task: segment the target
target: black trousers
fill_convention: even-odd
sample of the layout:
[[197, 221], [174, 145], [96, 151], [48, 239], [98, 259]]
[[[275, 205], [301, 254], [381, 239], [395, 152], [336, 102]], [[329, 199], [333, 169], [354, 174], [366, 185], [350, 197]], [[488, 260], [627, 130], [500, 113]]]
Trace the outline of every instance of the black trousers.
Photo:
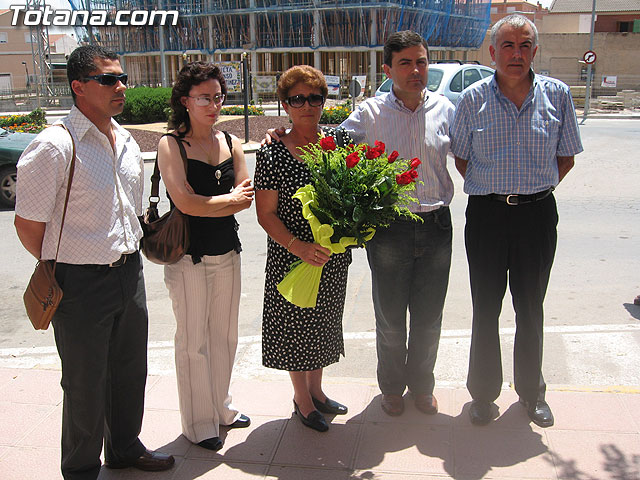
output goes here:
[[140, 255], [131, 255], [125, 264], [119, 267], [89, 265], [57, 264], [56, 277], [63, 290], [63, 298], [53, 320], [55, 338], [62, 365], [63, 410], [62, 429], [62, 472], [65, 480], [92, 480], [97, 478], [100, 470], [100, 455], [104, 441], [106, 462], [127, 461], [139, 457], [145, 450], [138, 438], [142, 423], [147, 365], [147, 343], [148, 323], [145, 289]]
[[473, 307], [472, 339], [467, 387], [474, 400], [493, 402], [499, 395], [503, 379], [499, 333], [499, 317], [508, 280], [516, 317], [516, 332], [514, 344], [514, 381], [516, 392], [526, 401], [544, 400], [546, 386], [541, 372], [543, 344], [543, 304], [556, 248], [558, 216], [554, 196], [550, 195], [541, 201], [511, 206], [483, 196], [470, 196], [466, 212], [465, 242], [469, 266]]

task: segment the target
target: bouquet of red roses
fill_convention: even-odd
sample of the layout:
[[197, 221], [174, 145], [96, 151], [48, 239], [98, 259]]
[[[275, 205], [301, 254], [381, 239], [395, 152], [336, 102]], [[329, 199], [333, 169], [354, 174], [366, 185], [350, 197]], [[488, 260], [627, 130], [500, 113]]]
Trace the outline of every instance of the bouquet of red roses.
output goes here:
[[[344, 253], [347, 247], [362, 246], [373, 237], [376, 228], [387, 226], [401, 215], [421, 222], [421, 218], [409, 211], [406, 205], [417, 200], [409, 193], [414, 190], [418, 175], [416, 168], [422, 162], [417, 158], [407, 160], [400, 158], [397, 150], [387, 154], [384, 143], [376, 141], [373, 147], [365, 144], [338, 147], [333, 137], [324, 137], [317, 143], [301, 148], [303, 158], [311, 173], [311, 184], [301, 187], [293, 196], [302, 202], [303, 215], [309, 222], [316, 242], [336, 253]], [[305, 263], [300, 260], [292, 264], [292, 269], [278, 286], [280, 293], [291, 302], [302, 307], [315, 307], [322, 268]]]

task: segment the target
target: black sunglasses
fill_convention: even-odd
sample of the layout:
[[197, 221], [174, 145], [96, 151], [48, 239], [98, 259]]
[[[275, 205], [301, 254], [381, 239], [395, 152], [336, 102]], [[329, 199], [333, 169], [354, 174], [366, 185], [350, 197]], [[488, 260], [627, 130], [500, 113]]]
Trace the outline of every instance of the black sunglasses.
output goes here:
[[304, 106], [305, 102], [308, 102], [309, 106], [314, 107], [324, 106], [325, 99], [322, 95], [316, 94], [310, 94], [308, 97], [303, 95], [297, 95], [289, 97], [285, 100], [287, 104], [294, 108], [300, 108]]
[[100, 75], [86, 76], [85, 79], [88, 80], [95, 80], [100, 84], [104, 86], [113, 86], [119, 81], [124, 85], [126, 85], [129, 76], [125, 73], [117, 75], [109, 73], [99, 74]]

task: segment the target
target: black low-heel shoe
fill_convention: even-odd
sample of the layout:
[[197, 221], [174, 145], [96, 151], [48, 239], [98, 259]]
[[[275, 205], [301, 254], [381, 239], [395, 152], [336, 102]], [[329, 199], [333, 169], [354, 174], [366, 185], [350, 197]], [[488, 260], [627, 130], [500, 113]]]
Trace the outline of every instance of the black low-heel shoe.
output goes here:
[[206, 439], [198, 443], [197, 444], [197, 445], [210, 450], [216, 451], [220, 450], [223, 446], [223, 444], [222, 440], [218, 437], [211, 437], [213, 438]]
[[298, 406], [294, 400], [294, 410], [296, 414], [300, 419], [303, 424], [308, 427], [320, 432], [326, 432], [329, 428], [329, 427], [323, 415], [319, 411], [315, 410], [313, 411], [306, 417], [301, 413]]
[[325, 402], [321, 402], [315, 398], [312, 398], [313, 403], [317, 410], [323, 413], [339, 415], [343, 415], [347, 413], [348, 409], [346, 406], [328, 398], [326, 398]]
[[231, 424], [227, 426], [229, 429], [238, 428], [245, 428], [249, 426], [250, 426], [251, 422], [249, 417], [243, 414], [240, 414], [240, 415], [237, 420], [236, 420]]

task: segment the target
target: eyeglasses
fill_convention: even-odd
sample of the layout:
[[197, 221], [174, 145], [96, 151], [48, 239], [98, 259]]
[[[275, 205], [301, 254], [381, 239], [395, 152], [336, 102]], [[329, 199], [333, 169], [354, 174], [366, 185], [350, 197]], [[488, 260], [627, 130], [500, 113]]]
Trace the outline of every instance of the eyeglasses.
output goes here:
[[219, 105], [223, 103], [226, 97], [225, 94], [217, 94], [213, 97], [203, 96], [194, 97], [189, 95], [189, 98], [193, 98], [195, 105], [201, 107], [205, 107], [209, 106], [212, 102], [216, 105]]
[[98, 74], [100, 75], [86, 76], [85, 79], [88, 80], [94, 80], [100, 84], [104, 86], [114, 86], [119, 81], [124, 85], [126, 85], [129, 76], [125, 73], [117, 75], [110, 73]]
[[287, 104], [294, 108], [299, 108], [303, 107], [306, 101], [311, 107], [318, 107], [324, 105], [325, 99], [322, 95], [316, 94], [310, 94], [308, 97], [303, 95], [297, 95], [289, 97], [285, 100]]

